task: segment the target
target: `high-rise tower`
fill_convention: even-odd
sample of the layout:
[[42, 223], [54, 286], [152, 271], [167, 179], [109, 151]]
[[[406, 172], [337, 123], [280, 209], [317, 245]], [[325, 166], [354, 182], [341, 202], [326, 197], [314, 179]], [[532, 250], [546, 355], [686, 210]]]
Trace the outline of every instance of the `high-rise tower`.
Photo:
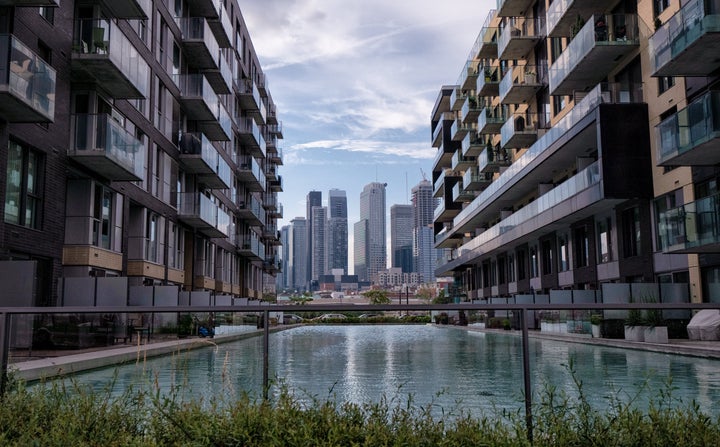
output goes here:
[[306, 274], [306, 280], [308, 285], [312, 279], [312, 266], [313, 264], [311, 244], [313, 234], [312, 233], [313, 229], [312, 224], [313, 219], [312, 218], [313, 207], [318, 207], [322, 206], [322, 193], [319, 191], [310, 191], [307, 196], [306, 201], [306, 210], [307, 232], [306, 238], [308, 245], [308, 250], [306, 254], [307, 257], [306, 262], [307, 267]]
[[337, 189], [329, 190], [328, 211], [327, 248], [327, 256], [328, 270], [337, 269], [342, 269], [346, 275], [348, 272], [348, 232], [347, 209], [347, 199], [345, 191]]
[[392, 267], [401, 268], [403, 273], [409, 273], [413, 271], [413, 245], [414, 209], [412, 205], [396, 204], [390, 207], [391, 233], [391, 263]]
[[365, 255], [367, 270], [367, 279], [372, 282], [377, 282], [377, 272], [386, 269], [387, 265], [386, 226], [386, 183], [373, 182], [365, 186], [360, 197], [360, 221], [367, 220], [365, 245], [366, 249]]
[[426, 283], [434, 281], [435, 276], [434, 272], [437, 256], [437, 249], [434, 248], [433, 215], [437, 199], [433, 198], [433, 188], [431, 182], [424, 180], [413, 187], [411, 193], [414, 218], [413, 229], [413, 255], [414, 269], [421, 277], [421, 281]]

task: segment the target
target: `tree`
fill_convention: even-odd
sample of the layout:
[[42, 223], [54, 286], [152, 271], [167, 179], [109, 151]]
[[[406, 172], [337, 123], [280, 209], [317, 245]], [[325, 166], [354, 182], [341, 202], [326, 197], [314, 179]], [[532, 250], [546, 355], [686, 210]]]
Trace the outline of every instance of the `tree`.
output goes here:
[[435, 298], [436, 294], [436, 290], [434, 287], [426, 286], [422, 286], [417, 289], [416, 296], [420, 299], [427, 303], [431, 303], [434, 298]]
[[438, 294], [436, 298], [433, 300], [433, 304], [448, 304], [451, 302], [449, 297], [445, 297], [445, 291], [443, 288]]
[[277, 303], [277, 294], [268, 292], [264, 292], [262, 296], [262, 301], [273, 303]]
[[377, 289], [371, 290], [363, 293], [362, 295], [369, 299], [370, 304], [389, 304], [391, 301], [388, 295], [386, 290]]
[[304, 294], [300, 296], [294, 295], [289, 298], [290, 301], [295, 304], [303, 305], [310, 301], [313, 301], [311, 294]]

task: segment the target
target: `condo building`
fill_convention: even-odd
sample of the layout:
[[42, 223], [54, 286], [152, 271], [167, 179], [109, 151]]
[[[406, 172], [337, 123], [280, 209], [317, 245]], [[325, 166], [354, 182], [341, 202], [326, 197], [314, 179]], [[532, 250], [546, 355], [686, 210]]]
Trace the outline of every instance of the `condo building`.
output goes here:
[[653, 283], [674, 288], [675, 300], [699, 302], [720, 302], [720, 211], [718, 195], [720, 132], [720, 59], [716, 58], [720, 35], [720, 0], [617, 1], [499, 0], [486, 19], [455, 83], [442, 86], [431, 114], [431, 141], [437, 152], [433, 165], [433, 196], [440, 201], [434, 212], [435, 247], [447, 249], [448, 256], [438, 261], [436, 276], [451, 276], [468, 299], [543, 295], [558, 290], [591, 291], [615, 284]]
[[279, 271], [280, 234], [276, 223], [284, 211], [277, 198], [284, 185], [278, 171], [284, 160], [279, 143], [283, 136], [282, 125], [237, 0], [0, 1], [0, 173], [0, 194], [3, 219], [0, 223], [0, 282], [14, 284], [12, 293], [0, 293], [2, 305], [109, 305], [179, 303], [233, 303], [235, 299], [259, 299]]

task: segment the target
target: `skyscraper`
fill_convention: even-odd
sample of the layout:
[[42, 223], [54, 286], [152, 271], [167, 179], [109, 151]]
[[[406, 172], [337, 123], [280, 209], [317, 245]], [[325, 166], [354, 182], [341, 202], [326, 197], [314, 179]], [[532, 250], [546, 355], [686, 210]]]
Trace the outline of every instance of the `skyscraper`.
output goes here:
[[327, 228], [327, 207], [315, 206], [312, 209], [312, 219], [311, 224], [312, 228], [311, 251], [312, 252], [311, 277], [311, 281], [317, 281], [319, 277], [325, 274], [327, 270], [326, 253], [327, 244], [326, 240]]
[[312, 213], [313, 207], [317, 207], [322, 206], [322, 193], [319, 191], [310, 191], [306, 198], [306, 215], [307, 227], [306, 229], [307, 233], [306, 238], [308, 246], [306, 263], [307, 267], [306, 274], [306, 280], [308, 285], [312, 279], [312, 265], [313, 265], [311, 244], [312, 238]]
[[367, 261], [368, 247], [367, 241], [368, 235], [368, 222], [365, 218], [354, 224], [354, 274], [357, 275], [359, 281], [367, 281], [368, 279]]
[[365, 256], [367, 269], [367, 280], [373, 282], [377, 282], [377, 273], [387, 268], [386, 223], [386, 198], [385, 183], [374, 182], [365, 186], [360, 196], [360, 221], [367, 220], [365, 244], [366, 248]]
[[279, 291], [290, 287], [290, 279], [292, 274], [291, 269], [291, 256], [292, 250], [290, 242], [291, 240], [291, 225], [285, 225], [280, 229], [282, 247], [280, 251], [281, 261], [281, 270], [277, 277], [277, 288]]
[[433, 185], [427, 180], [421, 180], [411, 191], [414, 216], [413, 235], [413, 253], [414, 269], [421, 277], [421, 281], [426, 283], [434, 281], [435, 277], [434, 272], [437, 256], [437, 249], [434, 248], [434, 236], [433, 225], [434, 211], [437, 199], [433, 197]]
[[413, 243], [414, 209], [412, 205], [396, 204], [390, 208], [391, 232], [391, 266], [401, 268], [403, 273], [409, 273], [413, 271]]
[[290, 235], [292, 251], [290, 259], [292, 273], [289, 286], [295, 289], [302, 290], [307, 289], [307, 274], [308, 266], [307, 262], [308, 256], [307, 236], [308, 232], [307, 227], [307, 220], [303, 217], [297, 217], [291, 221], [292, 230]]
[[328, 209], [329, 213], [328, 221], [327, 240], [327, 256], [328, 270], [337, 269], [343, 269], [344, 274], [348, 274], [348, 232], [347, 209], [347, 199], [345, 191], [337, 189], [331, 189], [329, 192]]

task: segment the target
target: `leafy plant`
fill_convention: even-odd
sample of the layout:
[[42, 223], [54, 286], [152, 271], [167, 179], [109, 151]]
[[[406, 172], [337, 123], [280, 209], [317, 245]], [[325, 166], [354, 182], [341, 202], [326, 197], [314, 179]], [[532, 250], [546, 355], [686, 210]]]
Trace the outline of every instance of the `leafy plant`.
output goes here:
[[602, 323], [603, 319], [602, 315], [600, 314], [592, 314], [590, 317], [590, 321], [592, 325], [599, 325]]

